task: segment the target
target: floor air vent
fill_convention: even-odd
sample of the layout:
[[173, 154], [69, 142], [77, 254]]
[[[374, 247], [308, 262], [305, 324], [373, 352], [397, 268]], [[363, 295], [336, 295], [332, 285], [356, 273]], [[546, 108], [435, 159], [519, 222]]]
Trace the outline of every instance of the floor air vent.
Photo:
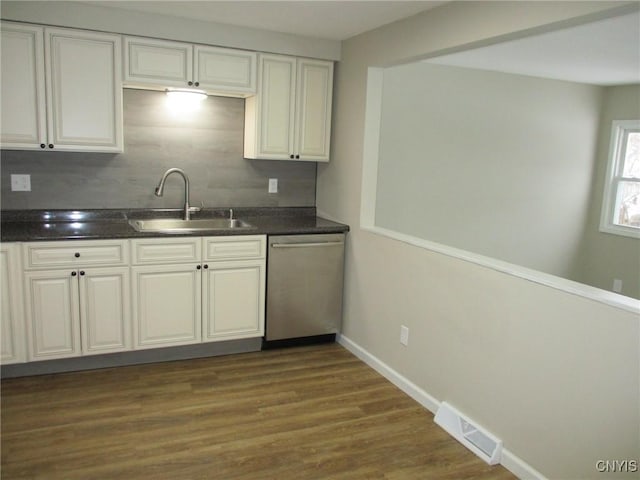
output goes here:
[[502, 447], [502, 441], [496, 438], [488, 432], [480, 427], [463, 415], [453, 407], [446, 402], [442, 402], [435, 416], [434, 421], [457, 440], [464, 445], [489, 464], [494, 465], [500, 462]]

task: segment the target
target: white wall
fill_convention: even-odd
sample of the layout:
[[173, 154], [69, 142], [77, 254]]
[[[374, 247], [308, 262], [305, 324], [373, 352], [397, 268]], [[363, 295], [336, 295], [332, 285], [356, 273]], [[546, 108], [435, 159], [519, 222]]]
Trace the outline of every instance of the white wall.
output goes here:
[[384, 70], [377, 192], [376, 225], [570, 279], [586, 223], [593, 173], [602, 89], [590, 85], [418, 62]]
[[600, 232], [599, 227], [606, 171], [610, 148], [611, 129], [613, 120], [635, 120], [640, 118], [640, 85], [606, 87], [601, 118], [597, 154], [597, 166], [593, 186], [589, 221], [585, 231], [585, 237], [579, 262], [580, 268], [575, 279], [604, 289], [611, 289], [615, 278], [622, 280], [623, 284], [622, 293], [640, 299], [640, 239]]
[[[607, 479], [594, 466], [598, 459], [636, 459], [640, 448], [640, 336], [638, 315], [461, 260], [380, 236], [360, 228], [360, 218], [367, 69], [372, 66], [385, 66], [467, 45], [518, 36], [518, 32], [544, 30], [554, 23], [571, 24], [615, 7], [616, 3], [578, 2], [455, 2], [345, 41], [336, 74], [332, 162], [318, 167], [317, 205], [320, 211], [351, 225], [346, 261], [346, 282], [343, 328], [344, 335], [440, 401], [447, 400], [504, 440], [505, 448], [550, 479]], [[398, 341], [401, 323], [410, 328], [409, 347], [403, 347]], [[614, 478], [637, 478], [637, 474], [615, 474]]]

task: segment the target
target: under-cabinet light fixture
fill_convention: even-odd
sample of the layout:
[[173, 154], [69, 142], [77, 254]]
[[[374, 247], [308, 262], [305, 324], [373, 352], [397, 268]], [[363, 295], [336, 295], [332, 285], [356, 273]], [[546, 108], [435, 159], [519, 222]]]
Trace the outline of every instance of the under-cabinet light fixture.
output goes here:
[[189, 101], [202, 101], [207, 98], [206, 92], [202, 90], [192, 89], [169, 88], [165, 90], [168, 97], [178, 99]]

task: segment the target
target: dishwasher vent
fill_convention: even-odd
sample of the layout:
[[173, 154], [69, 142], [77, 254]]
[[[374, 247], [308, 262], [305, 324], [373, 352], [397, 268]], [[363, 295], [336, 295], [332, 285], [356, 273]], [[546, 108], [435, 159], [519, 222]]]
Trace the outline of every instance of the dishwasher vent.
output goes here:
[[502, 448], [502, 441], [498, 439], [466, 417], [453, 407], [446, 402], [442, 402], [435, 416], [434, 421], [457, 440], [464, 445], [490, 465], [494, 465], [500, 463]]

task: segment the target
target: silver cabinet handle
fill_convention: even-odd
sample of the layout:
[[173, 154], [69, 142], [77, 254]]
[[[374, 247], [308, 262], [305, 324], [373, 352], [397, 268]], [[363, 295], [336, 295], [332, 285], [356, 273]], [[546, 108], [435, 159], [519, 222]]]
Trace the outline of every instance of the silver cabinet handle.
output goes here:
[[324, 242], [302, 243], [275, 243], [271, 244], [271, 247], [276, 248], [294, 248], [313, 247], [317, 247], [336, 246], [345, 244], [341, 241], [334, 241], [330, 242]]

